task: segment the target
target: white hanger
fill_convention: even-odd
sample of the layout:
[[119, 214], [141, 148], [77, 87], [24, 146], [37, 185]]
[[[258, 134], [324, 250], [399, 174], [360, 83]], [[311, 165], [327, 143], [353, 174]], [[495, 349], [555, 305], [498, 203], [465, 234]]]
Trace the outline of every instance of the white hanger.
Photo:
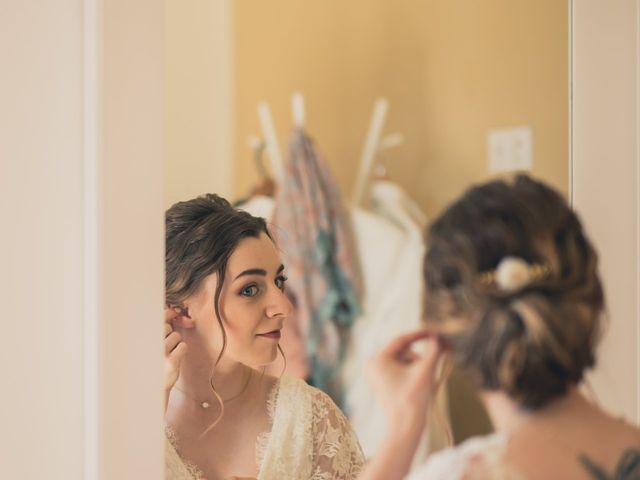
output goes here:
[[362, 201], [365, 191], [366, 182], [369, 178], [377, 152], [400, 145], [404, 142], [404, 137], [399, 133], [395, 133], [381, 138], [381, 135], [388, 108], [388, 101], [384, 98], [379, 98], [375, 103], [367, 135], [360, 162], [359, 168], [354, 187], [354, 191], [352, 201], [354, 205], [359, 205]]
[[354, 192], [352, 200], [354, 205], [359, 205], [362, 201], [364, 193], [365, 185], [372, 167], [374, 158], [379, 144], [382, 129], [388, 108], [388, 100], [381, 98], [375, 102], [369, 128], [361, 157], [359, 168], [354, 187]]
[[392, 133], [380, 139], [377, 151], [380, 151], [402, 145], [404, 142], [404, 136], [400, 133]]
[[262, 130], [264, 140], [266, 144], [266, 151], [270, 158], [273, 175], [277, 183], [282, 183], [284, 180], [284, 165], [281, 153], [278, 146], [275, 128], [269, 105], [265, 101], [260, 101], [257, 106], [258, 115]]
[[304, 99], [302, 95], [298, 90], [292, 94], [292, 114], [294, 126], [295, 128], [302, 129], [304, 128], [305, 120], [305, 108]]

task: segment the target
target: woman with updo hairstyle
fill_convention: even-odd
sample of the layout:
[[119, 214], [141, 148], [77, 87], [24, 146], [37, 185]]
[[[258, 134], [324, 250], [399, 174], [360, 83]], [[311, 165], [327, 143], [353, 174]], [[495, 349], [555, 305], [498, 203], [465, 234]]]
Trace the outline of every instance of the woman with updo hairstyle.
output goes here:
[[[579, 389], [586, 371], [596, 364], [595, 349], [602, 330], [604, 298], [598, 271], [598, 258], [577, 217], [559, 193], [542, 183], [522, 174], [510, 182], [496, 180], [470, 189], [429, 227], [424, 265], [426, 330], [398, 338], [375, 358], [370, 373], [388, 415], [389, 431], [385, 444], [363, 473], [360, 479], [400, 479], [406, 476], [425, 422], [430, 420], [432, 403], [446, 356], [467, 373], [476, 384], [496, 433], [475, 438], [433, 455], [409, 476], [410, 480], [463, 479], [640, 479], [640, 430], [608, 414], [582, 395]], [[426, 352], [419, 356], [411, 347], [416, 342], [426, 342]]]
[[357, 439], [344, 416], [327, 395], [298, 379], [270, 377], [263, 368], [284, 354], [279, 345], [282, 327], [292, 308], [285, 291], [285, 268], [264, 220], [236, 209], [220, 196], [208, 194], [173, 206], [166, 212], [165, 350], [166, 362], [165, 400], [166, 444], [166, 480], [214, 480], [236, 478], [265, 479], [325, 479], [354, 480], [362, 468], [363, 458]]

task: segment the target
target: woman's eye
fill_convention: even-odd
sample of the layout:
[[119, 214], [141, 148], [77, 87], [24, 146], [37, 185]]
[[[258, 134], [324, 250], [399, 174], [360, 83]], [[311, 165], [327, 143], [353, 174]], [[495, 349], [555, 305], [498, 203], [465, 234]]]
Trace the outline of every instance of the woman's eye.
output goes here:
[[240, 295], [243, 296], [247, 297], [251, 297], [255, 296], [258, 292], [258, 287], [255, 285], [250, 285], [245, 287], [240, 291]]
[[277, 277], [275, 282], [277, 287], [281, 290], [284, 291], [285, 287], [285, 284], [288, 279], [286, 276], [281, 276]]

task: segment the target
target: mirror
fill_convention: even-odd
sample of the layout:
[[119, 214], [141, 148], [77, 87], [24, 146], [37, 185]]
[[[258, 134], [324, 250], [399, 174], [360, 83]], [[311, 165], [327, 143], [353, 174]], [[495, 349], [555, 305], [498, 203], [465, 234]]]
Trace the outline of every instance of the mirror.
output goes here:
[[[166, 112], [166, 205], [207, 192], [217, 192], [233, 201], [249, 198], [263, 174], [256, 165], [256, 147], [265, 137], [257, 106], [263, 100], [269, 106], [278, 146], [286, 160], [287, 140], [293, 128], [292, 94], [300, 91], [304, 104], [304, 128], [315, 141], [336, 181], [348, 211], [351, 207], [359, 177], [365, 189], [359, 208], [370, 210], [370, 186], [377, 175], [393, 180], [429, 220], [434, 218], [452, 200], [473, 183], [525, 168], [566, 194], [569, 190], [569, 4], [555, 0], [422, 1], [330, 1], [316, 2], [235, 0], [212, 2], [166, 2]], [[459, 371], [450, 378], [445, 406], [456, 443], [491, 428], [473, 395], [472, 386]], [[366, 157], [367, 140], [378, 99], [387, 101], [378, 139], [387, 146]], [[268, 171], [273, 158], [266, 152], [261, 158]], [[360, 177], [363, 156], [373, 160]], [[377, 258], [362, 258], [362, 264], [377, 262]]]

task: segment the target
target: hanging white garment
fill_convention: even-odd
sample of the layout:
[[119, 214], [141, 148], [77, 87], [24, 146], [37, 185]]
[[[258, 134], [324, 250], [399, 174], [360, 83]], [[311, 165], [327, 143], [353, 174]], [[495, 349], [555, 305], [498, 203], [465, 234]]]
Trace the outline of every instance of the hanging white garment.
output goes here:
[[[423, 229], [426, 219], [423, 213], [397, 184], [387, 181], [376, 181], [371, 186], [372, 213], [366, 213], [362, 210], [354, 210], [354, 228], [359, 248], [365, 281], [365, 311], [354, 327], [344, 376], [347, 387], [346, 406], [349, 417], [361, 443], [366, 457], [371, 457], [375, 453], [383, 438], [385, 431], [384, 415], [371, 387], [362, 374], [371, 358], [376, 354], [395, 336], [421, 328], [422, 302], [424, 283], [422, 269], [424, 253]], [[421, 463], [429, 453], [447, 446], [447, 394], [443, 387], [436, 402], [445, 422], [431, 421], [415, 456], [414, 465]]]
[[427, 223], [427, 218], [415, 201], [395, 182], [387, 180], [377, 180], [371, 183], [370, 192], [372, 211], [381, 215], [399, 226], [404, 232], [414, 237], [418, 236], [422, 242], [422, 233]]
[[238, 208], [247, 212], [254, 216], [263, 218], [269, 222], [272, 217], [274, 208], [274, 200], [272, 197], [261, 195], [254, 195], [238, 206]]
[[[323, 392], [308, 385], [304, 381], [283, 376], [276, 384], [272, 390], [267, 406], [271, 424], [271, 431], [261, 434], [256, 441], [256, 459], [260, 469], [256, 480], [276, 480], [289, 479], [312, 480], [356, 480], [364, 464], [364, 458], [356, 436], [348, 421], [329, 397]], [[175, 438], [169, 433], [171, 441], [167, 441], [165, 460], [167, 480], [196, 480], [204, 478], [196, 467], [184, 462], [178, 454], [179, 446]]]

